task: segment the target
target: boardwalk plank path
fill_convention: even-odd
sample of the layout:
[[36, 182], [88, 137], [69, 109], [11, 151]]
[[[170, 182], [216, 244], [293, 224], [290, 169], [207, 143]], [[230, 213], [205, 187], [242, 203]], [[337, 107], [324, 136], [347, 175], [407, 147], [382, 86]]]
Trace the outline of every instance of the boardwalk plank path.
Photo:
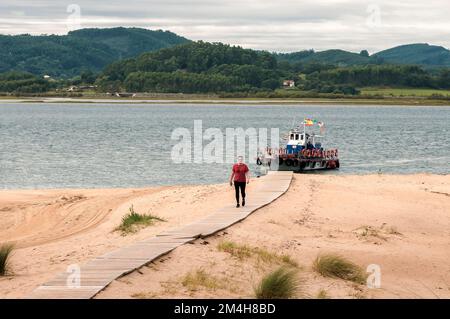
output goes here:
[[257, 210], [271, 203], [287, 191], [292, 179], [292, 172], [277, 172], [273, 171], [263, 178], [263, 182], [252, 191], [250, 204], [237, 210], [234, 205], [226, 206], [199, 220], [190, 224], [166, 231], [158, 235], [102, 255], [87, 262], [76, 270], [80, 276], [75, 273], [65, 272], [59, 274], [54, 278], [35, 289], [27, 298], [38, 299], [90, 299], [106, 288], [112, 281], [150, 263], [159, 257], [166, 254], [180, 246], [198, 239], [212, 235], [244, 219]]

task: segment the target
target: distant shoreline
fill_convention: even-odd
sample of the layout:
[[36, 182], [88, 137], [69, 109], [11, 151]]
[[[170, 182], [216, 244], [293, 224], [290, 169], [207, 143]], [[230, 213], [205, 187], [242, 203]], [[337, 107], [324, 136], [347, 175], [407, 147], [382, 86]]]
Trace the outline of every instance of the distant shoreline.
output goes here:
[[290, 99], [268, 98], [221, 98], [201, 97], [178, 98], [166, 97], [144, 98], [115, 98], [93, 97], [26, 97], [22, 98], [18, 97], [0, 97], [0, 102], [5, 102], [13, 104], [26, 103], [73, 103], [124, 104], [210, 104], [253, 105], [265, 105], [269, 104], [282, 105], [309, 104], [320, 105], [344, 105], [349, 104], [353, 106], [412, 106], [450, 106], [450, 100], [420, 99], [409, 98], [377, 99], [355, 99], [357, 98], [345, 99], [315, 98], [294, 98]]

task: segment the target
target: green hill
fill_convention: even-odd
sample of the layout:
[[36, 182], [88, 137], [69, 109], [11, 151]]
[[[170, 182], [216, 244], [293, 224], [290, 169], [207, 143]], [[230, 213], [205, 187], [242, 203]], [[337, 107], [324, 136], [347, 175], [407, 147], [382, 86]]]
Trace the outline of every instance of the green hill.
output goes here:
[[396, 47], [376, 53], [374, 56], [382, 59], [389, 63], [400, 64], [413, 64], [431, 67], [450, 67], [450, 51], [440, 46], [435, 46], [427, 44], [410, 44]]
[[311, 51], [303, 51], [291, 53], [279, 54], [278, 53], [277, 58], [281, 61], [287, 61], [291, 63], [309, 63], [313, 62], [316, 63], [331, 64], [341, 66], [368, 65], [366, 64], [379, 64], [383, 62], [380, 58], [372, 57], [367, 55], [349, 52], [344, 50], [332, 49], [334, 50], [329, 50], [317, 52]]
[[70, 77], [78, 75], [84, 70], [99, 71], [112, 62], [125, 58], [133, 57], [145, 52], [152, 51], [190, 41], [167, 31], [154, 31], [137, 28], [120, 28], [106, 29], [81, 29], [62, 36], [52, 35], [35, 36], [27, 35], [10, 36], [6, 35], [0, 35], [0, 73], [10, 71], [20, 71], [29, 72], [36, 75], [42, 75], [46, 74], [56, 77]]
[[124, 90], [138, 92], [179, 92], [188, 93], [241, 91], [261, 88], [272, 89], [279, 87], [283, 77], [283, 72], [277, 69], [277, 62], [275, 56], [268, 52], [251, 50], [219, 43], [208, 43], [200, 41], [180, 45], [143, 54], [136, 58], [119, 61], [108, 66], [96, 81], [102, 91], [110, 91]]
[[329, 50], [317, 52], [312, 50], [281, 54], [277, 54], [278, 61], [287, 61], [291, 63], [307, 63], [311, 62], [336, 65], [341, 66], [351, 66], [375, 64], [398, 64], [419, 65], [428, 68], [433, 68], [450, 67], [450, 51], [440, 46], [435, 46], [427, 44], [410, 44], [396, 47], [376, 53], [370, 56], [363, 53], [359, 54], [341, 50]]
[[[449, 72], [444, 70], [440, 73], [433, 74], [417, 65], [382, 64], [370, 63], [378, 60], [369, 56], [366, 51], [359, 54], [351, 54], [345, 51], [333, 50], [316, 53], [309, 51], [304, 52], [301, 61], [306, 62], [300, 66], [279, 62], [280, 56], [264, 51], [259, 51], [218, 43], [208, 43], [200, 41], [175, 46], [140, 55], [136, 58], [119, 61], [107, 66], [97, 79], [96, 83], [100, 90], [106, 92], [124, 91], [133, 92], [192, 93], [217, 92], [255, 92], [280, 88], [284, 80], [291, 79], [295, 81], [298, 89], [326, 93], [357, 94], [357, 87], [393, 86], [429, 88], [447, 88], [446, 80]], [[317, 61], [330, 63], [324, 66]], [[307, 72], [301, 68], [306, 68]]]

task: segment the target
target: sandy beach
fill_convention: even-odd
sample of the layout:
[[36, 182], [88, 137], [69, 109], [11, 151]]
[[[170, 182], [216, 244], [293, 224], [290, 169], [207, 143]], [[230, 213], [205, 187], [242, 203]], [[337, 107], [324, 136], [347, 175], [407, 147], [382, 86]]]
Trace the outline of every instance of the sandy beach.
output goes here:
[[[279, 265], [277, 261], [266, 262], [252, 256], [240, 259], [218, 249], [220, 243], [231, 242], [289, 256], [298, 264], [302, 290], [298, 298], [315, 298], [321, 290], [331, 298], [450, 298], [450, 175], [312, 175], [296, 175], [288, 192], [275, 202], [259, 210], [245, 220], [215, 235], [181, 247], [141, 269], [117, 280], [96, 297], [103, 298], [226, 298], [253, 297], [253, 288], [262, 276]], [[194, 221], [233, 201], [233, 193], [228, 184], [214, 185], [157, 187], [143, 189], [47, 190], [0, 190], [0, 243], [15, 242], [16, 248], [11, 259], [12, 275], [0, 278], [0, 298], [23, 298], [39, 285], [66, 269], [68, 265], [83, 262], [112, 250], [155, 235], [167, 229]], [[373, 263], [381, 267], [381, 289], [374, 289], [337, 279], [323, 278], [312, 270], [312, 263], [318, 254], [327, 252], [338, 253], [364, 268]], [[123, 236], [114, 230], [132, 205], [139, 213], [150, 213], [165, 219], [134, 234]], [[191, 287], [183, 284], [183, 277], [201, 270], [219, 283], [214, 287]], [[251, 190], [260, 180], [254, 179], [250, 185], [248, 201], [251, 204]]]

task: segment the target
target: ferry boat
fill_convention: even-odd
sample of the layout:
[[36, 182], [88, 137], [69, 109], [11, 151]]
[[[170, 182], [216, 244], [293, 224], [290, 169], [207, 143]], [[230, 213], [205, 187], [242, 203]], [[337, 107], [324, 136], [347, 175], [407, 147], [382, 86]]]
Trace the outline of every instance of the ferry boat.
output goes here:
[[[339, 169], [340, 166], [338, 154], [338, 149], [334, 148], [329, 149], [325, 149], [322, 144], [323, 134], [325, 130], [324, 123], [313, 119], [305, 119], [300, 125], [290, 130], [288, 134], [284, 138], [286, 144], [278, 149], [272, 149], [268, 147], [265, 150], [258, 153], [257, 162], [257, 166], [263, 166], [271, 170], [300, 172], [318, 170], [326, 170]], [[316, 134], [313, 127], [319, 127], [322, 135]]]

